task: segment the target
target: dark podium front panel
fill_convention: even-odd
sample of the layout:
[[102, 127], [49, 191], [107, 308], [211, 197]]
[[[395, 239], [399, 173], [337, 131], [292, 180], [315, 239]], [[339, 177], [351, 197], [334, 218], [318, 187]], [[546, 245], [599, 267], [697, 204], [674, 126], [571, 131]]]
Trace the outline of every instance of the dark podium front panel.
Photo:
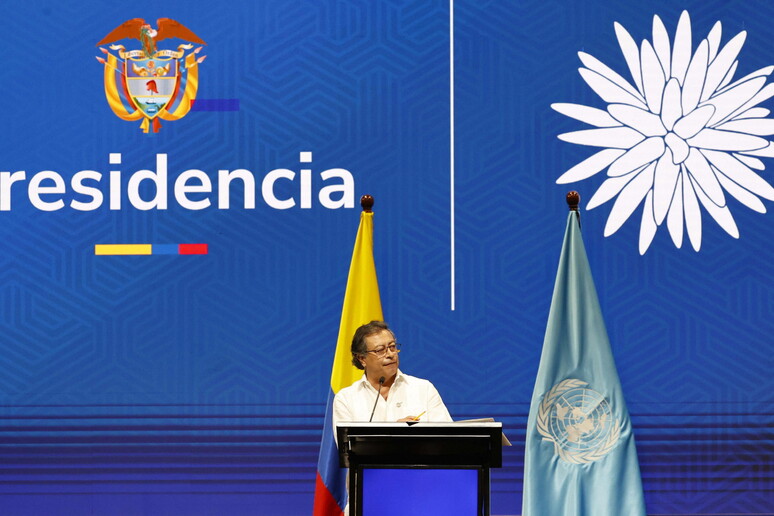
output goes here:
[[431, 516], [487, 516], [489, 512], [489, 467], [501, 467], [502, 461], [501, 435], [502, 427], [500, 423], [347, 423], [338, 425], [337, 434], [341, 467], [350, 467], [349, 478], [350, 516], [378, 516], [391, 514]]

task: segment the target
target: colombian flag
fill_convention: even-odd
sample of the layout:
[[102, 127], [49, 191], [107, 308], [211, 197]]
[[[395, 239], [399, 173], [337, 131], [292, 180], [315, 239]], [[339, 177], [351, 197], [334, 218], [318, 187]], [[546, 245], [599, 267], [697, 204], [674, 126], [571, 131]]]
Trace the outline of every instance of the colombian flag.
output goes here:
[[334, 395], [341, 389], [350, 385], [362, 376], [362, 371], [352, 366], [350, 349], [352, 336], [358, 327], [373, 320], [383, 320], [379, 291], [373, 256], [373, 212], [363, 210], [355, 243], [348, 277], [330, 382], [331, 390], [328, 394], [325, 422], [318, 461], [313, 516], [341, 516], [347, 501], [346, 482], [346, 470], [339, 468], [338, 455], [332, 427], [332, 406]]

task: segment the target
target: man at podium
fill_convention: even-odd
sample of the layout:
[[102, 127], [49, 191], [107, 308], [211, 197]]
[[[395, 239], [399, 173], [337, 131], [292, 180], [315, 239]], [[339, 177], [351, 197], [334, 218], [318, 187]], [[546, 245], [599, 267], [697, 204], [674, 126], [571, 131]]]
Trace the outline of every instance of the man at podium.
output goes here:
[[356, 331], [351, 346], [352, 362], [355, 367], [364, 371], [363, 377], [337, 393], [333, 403], [333, 416], [334, 436], [338, 422], [396, 422], [414, 421], [431, 422], [452, 422], [451, 417], [438, 392], [430, 381], [405, 374], [399, 370], [400, 344], [396, 342], [395, 336], [384, 321], [373, 321], [359, 327]]
[[[348, 501], [344, 515], [369, 516], [391, 514], [434, 516], [488, 516], [489, 457], [493, 441], [499, 453], [500, 426], [495, 438], [476, 427], [450, 425], [452, 419], [437, 390], [430, 381], [404, 374], [399, 368], [400, 345], [386, 323], [373, 321], [356, 329], [351, 348], [353, 366], [365, 371], [362, 378], [339, 391], [334, 398], [332, 415], [334, 435], [339, 438], [338, 426], [346, 443], [340, 456], [342, 466], [350, 468], [347, 478]], [[420, 421], [431, 425], [410, 425]], [[390, 495], [384, 497], [386, 485]], [[406, 422], [410, 424], [400, 425], [395, 422]], [[376, 425], [362, 424], [376, 421]]]

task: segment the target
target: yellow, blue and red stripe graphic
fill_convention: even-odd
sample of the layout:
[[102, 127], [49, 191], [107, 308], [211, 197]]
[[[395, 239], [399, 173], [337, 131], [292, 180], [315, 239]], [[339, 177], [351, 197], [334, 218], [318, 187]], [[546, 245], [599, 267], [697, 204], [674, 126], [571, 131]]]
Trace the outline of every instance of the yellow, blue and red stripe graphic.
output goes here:
[[373, 212], [362, 212], [352, 257], [343, 304], [341, 319], [331, 376], [331, 390], [328, 396], [325, 420], [320, 450], [316, 480], [313, 516], [341, 516], [347, 502], [346, 479], [346, 470], [339, 467], [337, 450], [332, 427], [332, 404], [335, 394], [341, 389], [350, 385], [362, 376], [362, 372], [352, 365], [350, 348], [352, 336], [358, 327], [373, 320], [383, 320], [381, 303], [373, 256]]
[[96, 244], [94, 250], [94, 254], [106, 256], [111, 255], [183, 255], [204, 255], [208, 254], [208, 244], [204, 243], [192, 243], [184, 244]]

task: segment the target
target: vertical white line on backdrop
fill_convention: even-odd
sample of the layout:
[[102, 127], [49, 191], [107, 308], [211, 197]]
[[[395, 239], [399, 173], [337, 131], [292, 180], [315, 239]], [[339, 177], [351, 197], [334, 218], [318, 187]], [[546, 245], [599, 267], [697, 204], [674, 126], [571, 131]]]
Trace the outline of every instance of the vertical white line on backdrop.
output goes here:
[[455, 265], [455, 147], [454, 98], [454, 0], [450, 0], [449, 7], [449, 32], [450, 76], [450, 279], [450, 307], [451, 311], [455, 310], [456, 299], [455, 292], [456, 288], [455, 283], [456, 270]]

